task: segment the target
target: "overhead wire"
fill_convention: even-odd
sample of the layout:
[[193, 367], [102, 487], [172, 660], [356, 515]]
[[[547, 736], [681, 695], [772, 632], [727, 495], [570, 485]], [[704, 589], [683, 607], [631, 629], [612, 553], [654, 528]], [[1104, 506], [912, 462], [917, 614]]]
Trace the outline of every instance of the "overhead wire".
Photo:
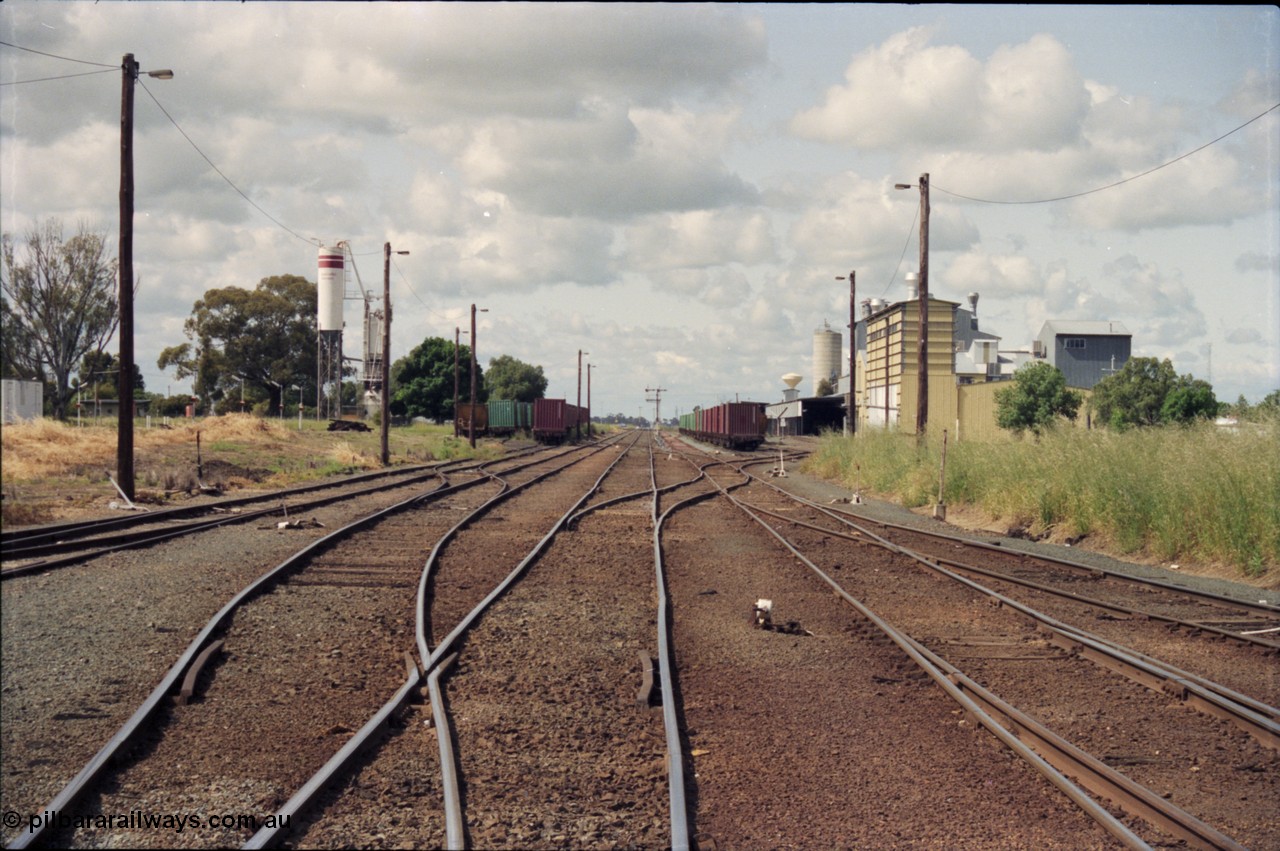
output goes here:
[[111, 73], [120, 69], [115, 68], [108, 68], [108, 69], [93, 71], [50, 77], [11, 81], [5, 82], [0, 82], [0, 86], [11, 86], [60, 80]]
[[61, 60], [82, 64], [97, 66], [114, 70], [120, 70], [121, 66], [87, 60], [78, 59], [45, 52], [25, 47], [8, 42], [0, 40], [0, 46], [4, 46], [31, 53]]
[[1226, 133], [1204, 144], [1173, 159], [1140, 173], [1100, 187], [1072, 194], [1050, 198], [1030, 200], [1003, 200], [979, 198], [965, 195], [951, 191], [939, 186], [935, 182], [931, 182], [931, 188], [956, 198], [981, 203], [1012, 205], [1023, 205], [1049, 203], [1077, 198], [1111, 189], [1146, 176], [1172, 165], [1222, 141], [1280, 108], [1280, 102]]
[[[1280, 108], [1279, 102], [1266, 110], [1216, 138], [1197, 147], [1177, 157], [1140, 173], [1100, 187], [1072, 194], [1050, 198], [1027, 200], [1009, 200], [989, 199], [970, 196], [948, 190], [931, 181], [930, 187], [949, 196], [978, 203], [1009, 205], [1025, 205], [1049, 203], [1074, 199], [1114, 188], [1149, 175], [1170, 166], [1222, 141]], [[894, 268], [894, 274], [883, 292], [887, 292], [892, 286], [906, 253], [906, 244], [903, 252]], [[918, 222], [913, 220], [912, 230], [907, 239], [907, 246]]]
[[140, 78], [139, 83], [159, 109], [191, 146], [228, 185], [248, 203], [279, 227], [301, 241], [317, 246], [323, 245], [320, 240], [303, 236], [270, 214], [237, 186], [199, 147], [163, 106]]

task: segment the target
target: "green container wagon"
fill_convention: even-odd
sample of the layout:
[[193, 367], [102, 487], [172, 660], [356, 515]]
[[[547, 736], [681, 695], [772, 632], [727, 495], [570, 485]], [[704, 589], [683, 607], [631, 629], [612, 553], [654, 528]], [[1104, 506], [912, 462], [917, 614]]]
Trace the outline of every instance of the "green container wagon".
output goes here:
[[491, 433], [508, 433], [513, 432], [518, 428], [517, 417], [517, 409], [518, 403], [513, 400], [489, 400], [488, 405], [488, 425]]

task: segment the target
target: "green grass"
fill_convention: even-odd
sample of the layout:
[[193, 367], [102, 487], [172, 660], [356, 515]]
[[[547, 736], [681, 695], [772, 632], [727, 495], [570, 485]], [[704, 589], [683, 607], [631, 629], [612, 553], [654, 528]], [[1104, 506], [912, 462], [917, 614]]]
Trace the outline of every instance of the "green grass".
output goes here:
[[[1063, 428], [1036, 440], [948, 443], [945, 504], [974, 507], [1011, 526], [1021, 526], [1038, 535], [1087, 536], [1122, 554], [1142, 554], [1166, 561], [1191, 560], [1232, 565], [1248, 576], [1260, 576], [1280, 566], [1280, 424], [1271, 423], [1228, 431], [1208, 425], [1132, 430], [1123, 433]], [[868, 431], [852, 439], [829, 433], [806, 464], [808, 472], [916, 507], [936, 502], [941, 441], [935, 439], [918, 448], [914, 435]]]

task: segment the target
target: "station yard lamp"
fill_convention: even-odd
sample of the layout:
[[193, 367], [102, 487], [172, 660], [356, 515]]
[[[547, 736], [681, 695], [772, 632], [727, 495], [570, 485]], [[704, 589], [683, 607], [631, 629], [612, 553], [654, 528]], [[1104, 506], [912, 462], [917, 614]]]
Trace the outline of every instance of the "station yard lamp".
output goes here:
[[[119, 400], [117, 458], [118, 486], [126, 499], [132, 503], [135, 494], [133, 415], [134, 401], [134, 336], [133, 305], [134, 285], [133, 262], [134, 169], [133, 162], [134, 88], [140, 71], [132, 53], [124, 55], [122, 65], [121, 145], [119, 205], [118, 288], [119, 316], [118, 329], [120, 336], [118, 390]], [[155, 79], [173, 79], [173, 71], [166, 69], [144, 72]]]
[[901, 190], [917, 186], [920, 190], [919, 281], [919, 318], [917, 366], [918, 370], [918, 393], [916, 428], [917, 437], [923, 439], [927, 425], [928, 406], [927, 336], [928, 332], [928, 256], [929, 234], [929, 173], [923, 173], [917, 185], [897, 183], [894, 188]]
[[470, 448], [475, 448], [474, 413], [475, 408], [477, 387], [476, 374], [476, 312], [488, 312], [488, 309], [480, 309], [473, 303], [471, 307], [471, 337], [470, 382], [471, 386], [470, 394], [471, 413], [469, 417], [468, 435]]
[[[382, 354], [380, 438], [381, 462], [384, 467], [389, 465], [389, 425], [390, 413], [389, 409], [390, 385], [390, 343], [391, 321], [390, 282], [390, 262], [392, 252], [390, 242], [385, 242], [384, 247], [384, 274], [383, 337]], [[393, 253], [407, 256], [410, 252], [406, 250], [399, 250]]]

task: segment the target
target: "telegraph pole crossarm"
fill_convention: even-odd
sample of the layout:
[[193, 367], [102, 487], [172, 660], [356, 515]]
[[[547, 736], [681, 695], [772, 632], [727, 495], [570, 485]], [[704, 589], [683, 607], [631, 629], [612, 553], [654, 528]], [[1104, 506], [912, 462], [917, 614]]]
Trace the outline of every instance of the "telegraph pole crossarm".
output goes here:
[[653, 388], [645, 387], [645, 393], [654, 393], [653, 397], [646, 397], [646, 402], [655, 402], [655, 422], [654, 429], [659, 430], [661, 423], [660, 411], [661, 399], [661, 393], [668, 392], [666, 388]]

